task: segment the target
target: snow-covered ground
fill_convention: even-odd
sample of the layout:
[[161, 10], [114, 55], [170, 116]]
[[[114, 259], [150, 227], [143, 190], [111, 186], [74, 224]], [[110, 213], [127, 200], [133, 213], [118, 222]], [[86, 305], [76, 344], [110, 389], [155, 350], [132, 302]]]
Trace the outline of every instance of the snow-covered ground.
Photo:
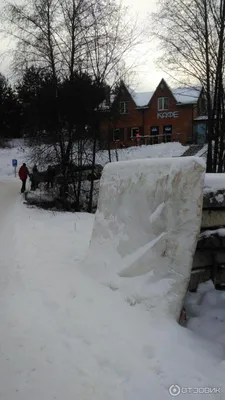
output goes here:
[[[101, 285], [82, 273], [78, 263], [83, 259], [87, 249], [93, 224], [93, 216], [86, 214], [75, 214], [53, 213], [25, 207], [19, 194], [18, 182], [12, 181], [1, 183], [0, 190], [5, 219], [1, 228], [0, 250], [1, 254], [0, 305], [1, 326], [0, 391], [0, 398], [6, 400], [50, 400], [54, 399], [81, 400], [130, 400], [155, 398], [164, 400], [171, 398], [168, 389], [171, 385], [178, 385], [183, 388], [209, 387], [222, 388], [225, 372], [224, 351], [224, 342], [220, 343], [209, 342], [187, 329], [180, 327], [175, 321], [156, 319], [146, 310], [138, 306], [133, 307], [128, 304], [119, 293]], [[209, 394], [208, 399], [222, 399], [221, 395]], [[198, 399], [197, 395], [193, 394], [192, 399]]]
[[4, 148], [4, 149], [0, 148], [0, 177], [4, 177], [11, 176], [14, 174], [14, 169], [12, 166], [12, 159], [17, 159], [19, 167], [24, 161], [25, 163], [29, 153], [29, 149], [25, 147], [23, 147], [23, 141], [21, 140], [16, 140], [11, 143], [12, 147], [8, 148]]
[[210, 281], [199, 285], [197, 293], [189, 293], [186, 299], [185, 305], [187, 310], [188, 316], [187, 327], [201, 337], [209, 340], [214, 343], [222, 344], [223, 348], [223, 357], [225, 356], [224, 352], [225, 334], [225, 292], [215, 290], [213, 283]]
[[[117, 149], [118, 161], [120, 161], [147, 158], [156, 158], [175, 157], [179, 157], [190, 147], [181, 145], [182, 144], [175, 142], [170, 143], [163, 143], [156, 145], [145, 145], [138, 147], [137, 146], [124, 149]], [[108, 162], [108, 151], [103, 151], [98, 153], [96, 160], [97, 164], [98, 162], [104, 165]], [[112, 161], [117, 161], [116, 154], [116, 150], [111, 150]]]
[[[127, 160], [145, 158], [172, 157], [177, 156], [181, 156], [188, 148], [187, 146], [183, 146], [179, 143], [164, 143], [157, 145], [150, 146], [133, 147], [126, 149], [121, 149], [117, 150], [118, 161]], [[34, 166], [30, 163], [29, 156], [29, 147], [24, 146], [23, 140], [18, 139], [11, 142], [12, 147], [10, 148], [0, 149], [0, 176], [10, 176], [14, 174], [14, 169], [12, 166], [12, 159], [18, 159], [18, 166], [20, 166], [23, 162], [27, 162], [28, 167], [31, 168]], [[99, 164], [105, 165], [109, 160], [108, 151], [99, 151], [96, 158], [96, 163], [101, 163]], [[112, 161], [116, 161], [116, 153], [113, 149], [111, 152]]]
[[219, 173], [215, 174], [211, 173], [207, 173], [209, 174], [206, 174], [205, 185], [204, 191], [205, 193], [216, 192], [220, 190], [224, 190], [225, 188], [225, 174], [223, 173]]
[[91, 236], [94, 216], [87, 214], [54, 213], [26, 207], [20, 194], [20, 182], [12, 175], [11, 159], [16, 158], [23, 163], [25, 157], [18, 149], [5, 150], [0, 153], [0, 316], [1, 320], [0, 339], [0, 400], [138, 400], [160, 399], [165, 400], [173, 398], [169, 392], [169, 386], [172, 394], [183, 392], [178, 398], [186, 398], [191, 391], [191, 399], [196, 400], [200, 398], [197, 391], [207, 393], [207, 388], [211, 388], [211, 394], [207, 394], [207, 399], [224, 399], [225, 354], [224, 293], [216, 292], [209, 283], [200, 287], [200, 294], [192, 294], [187, 300], [187, 307], [191, 317], [188, 322], [189, 329], [179, 326], [176, 322], [166, 318], [162, 319], [138, 305], [131, 306], [119, 292], [100, 284], [81, 272], [80, 263], [85, 257]]

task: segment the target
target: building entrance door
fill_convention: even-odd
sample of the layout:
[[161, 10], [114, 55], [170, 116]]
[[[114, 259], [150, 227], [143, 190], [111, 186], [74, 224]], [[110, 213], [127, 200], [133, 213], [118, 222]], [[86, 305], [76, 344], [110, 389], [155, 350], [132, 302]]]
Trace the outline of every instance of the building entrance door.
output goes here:
[[197, 144], [202, 144], [206, 143], [206, 123], [199, 123], [197, 126], [196, 133], [197, 133], [196, 137], [197, 135]]

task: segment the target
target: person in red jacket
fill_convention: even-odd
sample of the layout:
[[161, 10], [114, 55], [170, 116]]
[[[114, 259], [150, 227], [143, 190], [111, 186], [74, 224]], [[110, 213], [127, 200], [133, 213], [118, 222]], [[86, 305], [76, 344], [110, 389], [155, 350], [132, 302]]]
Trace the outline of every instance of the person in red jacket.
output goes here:
[[22, 163], [24, 164], [20, 167], [19, 172], [19, 178], [21, 179], [22, 183], [21, 193], [25, 193], [24, 192], [26, 189], [26, 182], [29, 175], [30, 175], [28, 169], [26, 165], [26, 163]]

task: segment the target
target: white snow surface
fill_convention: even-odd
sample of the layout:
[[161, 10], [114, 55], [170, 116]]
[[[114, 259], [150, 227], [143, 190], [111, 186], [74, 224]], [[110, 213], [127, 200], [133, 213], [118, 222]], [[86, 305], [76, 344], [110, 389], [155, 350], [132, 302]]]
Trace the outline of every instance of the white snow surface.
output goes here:
[[[188, 146], [184, 146], [176, 142], [171, 143], [164, 143], [156, 145], [151, 145], [145, 146], [145, 145], [138, 147], [136, 146], [125, 149], [118, 149], [117, 152], [118, 160], [121, 161], [127, 160], [147, 158], [175, 157], [181, 156], [188, 148]], [[12, 176], [14, 173], [14, 169], [12, 166], [12, 159], [18, 159], [18, 165], [17, 172], [20, 165], [25, 161], [30, 169], [34, 166], [31, 164], [29, 159], [30, 149], [24, 145], [24, 141], [22, 139], [18, 139], [11, 142], [12, 148], [0, 149], [0, 176]], [[108, 151], [99, 151], [96, 156], [96, 163], [102, 164], [103, 166], [109, 162]], [[116, 151], [112, 149], [111, 153], [112, 161], [116, 161]]]
[[172, 92], [177, 101], [178, 104], [196, 104], [198, 101], [201, 91], [201, 87], [197, 87], [184, 87], [173, 89], [172, 88]]
[[[173, 142], [171, 143], [163, 143], [155, 145], [148, 145], [136, 146], [125, 149], [118, 149], [117, 151], [118, 157], [118, 161], [122, 161], [139, 159], [148, 158], [159, 158], [178, 157], [182, 155], [189, 147], [181, 144], [177, 142]], [[107, 150], [102, 152], [98, 152], [96, 159], [96, 163], [100, 163], [104, 166], [108, 161], [108, 154]], [[112, 150], [111, 154], [112, 156], [112, 161], [116, 161], [116, 153]]]
[[[82, 271], [81, 264], [85, 257], [91, 237], [94, 216], [83, 213], [76, 214], [51, 212], [25, 207], [20, 194], [20, 182], [11, 174], [11, 158], [20, 158], [21, 164], [24, 160], [23, 154], [14, 149], [14, 155], [9, 151], [9, 158], [0, 156], [0, 316], [1, 320], [0, 341], [0, 400], [128, 400], [171, 399], [168, 389], [171, 385], [180, 385], [180, 387], [214, 387], [222, 389], [220, 394], [208, 394], [206, 399], [213, 400], [224, 399], [224, 384], [225, 368], [224, 353], [225, 345], [223, 315], [223, 292], [218, 299], [218, 292], [211, 295], [212, 287], [205, 288], [205, 321], [188, 322], [190, 330], [178, 325], [175, 320], [164, 315], [163, 318], [123, 295], [116, 287], [103, 285]], [[147, 216], [149, 222], [154, 223], [165, 207], [162, 200], [152, 214]], [[199, 400], [199, 394], [192, 394], [190, 399]], [[207, 301], [207, 290], [210, 297]]]
[[160, 159], [138, 160], [109, 164], [105, 167], [100, 185], [99, 201], [95, 221], [91, 243], [83, 269], [104, 284], [119, 290], [134, 304], [139, 303], [144, 304], [149, 309], [156, 308], [157, 313], [162, 312], [173, 315], [174, 319], [179, 319], [183, 299], [189, 282], [192, 265], [192, 259], [200, 229], [202, 209], [202, 203], [205, 169], [205, 163], [199, 158], [189, 157]]
[[225, 350], [224, 346], [225, 340], [225, 292], [216, 290], [213, 285], [212, 281], [200, 284], [196, 293], [189, 293], [185, 301], [185, 305], [189, 319], [187, 325], [187, 327], [199, 335], [199, 336], [209, 340], [215, 343], [221, 344], [223, 347], [223, 355]]
[[198, 157], [203, 157], [206, 161], [207, 154], [208, 146], [209, 145], [205, 144], [202, 149], [197, 152], [195, 156]]
[[[198, 101], [201, 91], [201, 87], [181, 87], [179, 88], [171, 88], [171, 91], [176, 100], [178, 104], [196, 104]], [[137, 107], [143, 107], [148, 106], [155, 92], [156, 91], [146, 92], [140, 92], [132, 91], [134, 90], [128, 88], [129, 91]]]
[[220, 237], [225, 237], [225, 228], [219, 228], [215, 230], [207, 230], [201, 233], [200, 236], [201, 237], [206, 238], [204, 237], [208, 237], [214, 235], [218, 235]]
[[206, 175], [205, 182], [204, 193], [215, 192], [216, 192], [219, 190], [225, 190], [225, 174], [223, 173], [207, 173]]
[[24, 143], [23, 140], [17, 139], [19, 140], [14, 140], [11, 144], [12, 147], [8, 148], [0, 148], [0, 177], [6, 176], [5, 177], [14, 175], [14, 169], [12, 166], [12, 159], [17, 159], [18, 163], [18, 168], [24, 161], [25, 163], [29, 153], [29, 148], [23, 146]]
[[[223, 348], [219, 342], [215, 344], [202, 339], [165, 316], [163, 319], [139, 306], [133, 307], [125, 300], [119, 291], [114, 291], [83, 274], [79, 267], [80, 261], [84, 258], [91, 235], [93, 216], [85, 214], [53, 213], [25, 207], [22, 203], [17, 180], [11, 179], [0, 183], [1, 225], [0, 236], [1, 271], [0, 282], [1, 351], [0, 366], [0, 400], [75, 400], [146, 400], [150, 398], [166, 400], [170, 399], [168, 388], [175, 383], [183, 387], [223, 387], [225, 368]], [[223, 399], [217, 395], [209, 394], [208, 399]], [[193, 394], [192, 398], [196, 400], [200, 397]]]
[[203, 121], [201, 120], [205, 121], [208, 120], [208, 116], [206, 115], [200, 115], [202, 116], [199, 116], [193, 120], [196, 121]]
[[130, 91], [131, 94], [134, 101], [138, 108], [139, 107], [143, 107], [148, 105], [154, 93], [154, 91], [148, 92], [140, 92]]

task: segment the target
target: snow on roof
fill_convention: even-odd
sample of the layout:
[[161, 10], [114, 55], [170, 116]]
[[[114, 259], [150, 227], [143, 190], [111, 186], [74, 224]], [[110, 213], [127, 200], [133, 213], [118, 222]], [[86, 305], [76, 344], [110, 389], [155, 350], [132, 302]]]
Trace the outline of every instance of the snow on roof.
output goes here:
[[197, 157], [201, 157], [205, 158], [206, 157], [208, 148], [208, 144], [205, 144], [202, 148], [202, 149], [198, 151], [195, 155]]
[[[201, 87], [182, 87], [184, 88], [179, 88], [171, 89], [171, 91], [176, 100], [178, 104], [196, 104], [198, 100], [201, 91]], [[147, 92], [136, 92], [131, 89], [127, 88], [132, 97], [137, 107], [144, 107], [148, 105], [155, 91]]]
[[208, 120], [208, 116], [198, 116], [198, 117], [193, 120], [196, 121]]
[[[178, 104], [182, 105], [183, 104], [196, 104], [198, 100], [201, 91], [201, 87], [180, 87], [182, 88], [178, 88], [170, 89]], [[127, 89], [135, 103], [137, 107], [147, 107], [155, 92], [156, 91], [138, 92], [134, 91], [134, 90], [127, 86]], [[110, 108], [106, 101], [104, 101], [100, 106], [101, 109], [108, 109]], [[110, 101], [111, 105], [115, 99], [116, 95], [111, 95]]]
[[130, 91], [130, 93], [138, 108], [139, 107], [143, 107], [148, 105], [154, 93], [153, 91], [151, 92], [138, 92]]
[[176, 99], [178, 104], [193, 104], [197, 103], [201, 91], [201, 87], [185, 87], [181, 88], [171, 89], [173, 94]]

